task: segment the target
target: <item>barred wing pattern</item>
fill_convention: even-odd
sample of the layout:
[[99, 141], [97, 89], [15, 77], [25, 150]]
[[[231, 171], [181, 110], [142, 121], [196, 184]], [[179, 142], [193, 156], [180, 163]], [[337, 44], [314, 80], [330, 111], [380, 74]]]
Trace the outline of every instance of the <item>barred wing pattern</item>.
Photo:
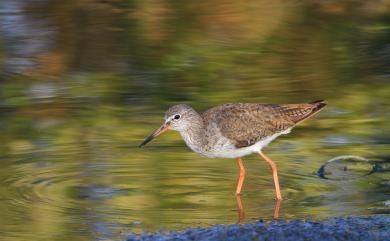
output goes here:
[[217, 125], [222, 135], [235, 142], [235, 146], [238, 148], [250, 146], [263, 139], [276, 133], [282, 132], [293, 127], [298, 123], [306, 119], [321, 110], [326, 104], [323, 100], [305, 104], [284, 104], [280, 105], [270, 104], [249, 104], [245, 103], [227, 104], [213, 108], [203, 114], [203, 116], [208, 118]]

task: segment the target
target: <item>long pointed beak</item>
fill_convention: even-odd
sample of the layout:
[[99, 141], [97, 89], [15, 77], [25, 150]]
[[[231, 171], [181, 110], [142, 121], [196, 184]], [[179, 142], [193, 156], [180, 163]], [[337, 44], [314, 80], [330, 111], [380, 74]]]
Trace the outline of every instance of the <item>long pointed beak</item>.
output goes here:
[[139, 148], [141, 148], [149, 142], [154, 138], [159, 135], [165, 132], [170, 129], [170, 124], [171, 123], [167, 122], [162, 125], [162, 126], [157, 129], [142, 142], [139, 146]]

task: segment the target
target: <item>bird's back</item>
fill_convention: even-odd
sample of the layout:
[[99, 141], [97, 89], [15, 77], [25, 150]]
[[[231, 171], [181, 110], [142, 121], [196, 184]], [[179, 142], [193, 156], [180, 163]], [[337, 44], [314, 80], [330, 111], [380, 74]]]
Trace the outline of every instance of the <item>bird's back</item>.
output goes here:
[[305, 104], [268, 104], [246, 103], [241, 103], [227, 104], [215, 107], [208, 110], [202, 114], [206, 129], [210, 128], [217, 129], [218, 134], [232, 141], [236, 148], [242, 148], [250, 146], [262, 140], [279, 133], [286, 133], [298, 123], [308, 118], [318, 112], [326, 106], [326, 102], [321, 100]]

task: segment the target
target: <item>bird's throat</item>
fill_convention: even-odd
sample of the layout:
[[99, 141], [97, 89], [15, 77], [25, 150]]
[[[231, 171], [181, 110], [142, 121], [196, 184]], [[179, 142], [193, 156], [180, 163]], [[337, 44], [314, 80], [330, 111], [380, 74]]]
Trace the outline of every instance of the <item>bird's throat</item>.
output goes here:
[[190, 126], [184, 130], [179, 132], [181, 135], [183, 139], [189, 148], [196, 152], [201, 152], [201, 148], [204, 146], [205, 138], [205, 130], [204, 126], [203, 121], [199, 120], [192, 122]]

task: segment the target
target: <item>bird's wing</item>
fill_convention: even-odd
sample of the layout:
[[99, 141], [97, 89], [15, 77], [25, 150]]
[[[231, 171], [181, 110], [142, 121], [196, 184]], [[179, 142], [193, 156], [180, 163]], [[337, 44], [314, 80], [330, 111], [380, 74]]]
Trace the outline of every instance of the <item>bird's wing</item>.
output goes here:
[[222, 135], [235, 142], [236, 147], [246, 147], [254, 144], [260, 140], [277, 133], [279, 133], [293, 127], [299, 122], [307, 118], [322, 109], [326, 105], [323, 101], [324, 106], [320, 106], [319, 101], [307, 104], [286, 104], [282, 105], [268, 104], [246, 104], [242, 103], [238, 104], [228, 104], [211, 109], [203, 114], [205, 116], [209, 115], [209, 119], [217, 125]]

